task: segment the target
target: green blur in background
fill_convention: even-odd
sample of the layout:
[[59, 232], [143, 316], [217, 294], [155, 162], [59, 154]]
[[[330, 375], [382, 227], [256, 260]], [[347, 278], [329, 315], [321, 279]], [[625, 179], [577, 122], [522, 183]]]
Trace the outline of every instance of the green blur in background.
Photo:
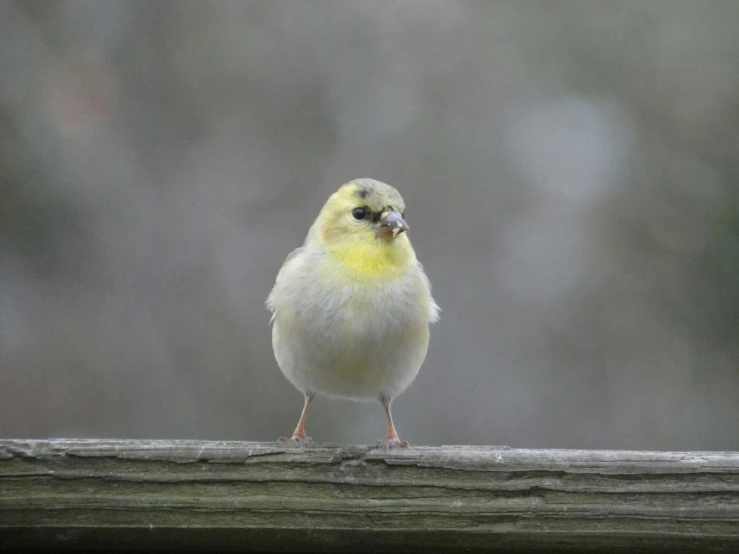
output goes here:
[[[376, 1], [0, 1], [0, 437], [126, 437], [272, 440], [291, 431], [303, 402], [273, 361], [265, 299], [284, 257], [298, 245], [330, 192], [352, 178], [368, 176], [394, 184], [407, 200], [411, 238], [431, 280], [443, 317], [433, 329], [429, 355], [415, 383], [394, 404], [395, 420], [411, 444], [491, 444], [530, 447], [673, 449], [736, 449], [739, 438], [739, 5], [738, 1]], [[316, 441], [372, 443], [383, 428], [383, 416], [376, 406], [318, 399], [311, 414], [310, 433]]]

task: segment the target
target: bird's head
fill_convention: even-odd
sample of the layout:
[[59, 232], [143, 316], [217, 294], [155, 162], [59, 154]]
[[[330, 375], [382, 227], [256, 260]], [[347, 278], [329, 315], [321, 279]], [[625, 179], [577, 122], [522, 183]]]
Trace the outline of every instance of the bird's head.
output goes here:
[[330, 196], [313, 227], [312, 238], [324, 244], [329, 251], [336, 254], [350, 265], [360, 268], [373, 268], [378, 271], [384, 267], [406, 266], [415, 261], [415, 255], [405, 232], [410, 228], [404, 219], [405, 203], [396, 189], [388, 184], [368, 178], [362, 178], [347, 183]]

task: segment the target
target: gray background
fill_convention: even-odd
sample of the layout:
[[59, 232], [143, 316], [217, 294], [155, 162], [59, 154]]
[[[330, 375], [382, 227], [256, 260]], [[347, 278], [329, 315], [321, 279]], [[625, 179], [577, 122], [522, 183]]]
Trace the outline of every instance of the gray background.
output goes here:
[[[265, 299], [285, 255], [299, 244], [329, 193], [351, 177], [370, 176], [396, 185], [407, 200], [410, 234], [443, 311], [422, 373], [394, 407], [400, 434], [413, 444], [505, 444], [514, 446], [667, 449], [736, 449], [739, 360], [739, 3], [734, 0], [506, 1], [204, 1], [99, 2], [0, 1], [0, 436], [80, 436], [272, 440], [293, 430], [302, 400], [273, 362]], [[314, 440], [368, 443], [384, 435], [384, 417], [378, 405], [318, 400], [307, 427]]]

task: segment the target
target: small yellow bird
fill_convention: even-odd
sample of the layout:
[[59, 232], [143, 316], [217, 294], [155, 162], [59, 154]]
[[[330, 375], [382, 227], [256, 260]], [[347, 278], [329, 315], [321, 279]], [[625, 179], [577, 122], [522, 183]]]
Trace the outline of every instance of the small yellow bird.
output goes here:
[[409, 229], [404, 219], [405, 204], [397, 190], [390, 185], [364, 177], [347, 183], [330, 196], [308, 233], [304, 245], [291, 253], [282, 266], [267, 301], [267, 307], [272, 313], [272, 340], [275, 357], [283, 374], [306, 397], [303, 410], [292, 437], [279, 439], [284, 442], [306, 442], [305, 424], [311, 403], [316, 395], [365, 401], [378, 399], [386, 412], [388, 431], [382, 445], [387, 447], [408, 446], [399, 437], [393, 424], [390, 407], [391, 401], [407, 388], [417, 374], [427, 354], [429, 339], [429, 324], [438, 320], [439, 309], [432, 297], [430, 284], [405, 232]]

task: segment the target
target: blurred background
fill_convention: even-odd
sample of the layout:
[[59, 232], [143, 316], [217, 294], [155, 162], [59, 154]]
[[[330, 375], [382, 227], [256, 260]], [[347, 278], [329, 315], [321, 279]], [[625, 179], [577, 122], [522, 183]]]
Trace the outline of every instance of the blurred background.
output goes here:
[[[688, 1], [317, 0], [304, 2], [1, 0], [0, 5], [0, 437], [122, 437], [272, 440], [293, 430], [303, 399], [281, 374], [273, 358], [265, 300], [285, 255], [299, 245], [328, 195], [351, 178], [366, 176], [390, 182], [405, 196], [412, 239], [444, 313], [433, 330], [429, 355], [415, 383], [393, 405], [401, 436], [414, 444], [492, 444], [509, 446], [664, 449], [738, 449], [739, 443], [739, 6], [736, 0]], [[383, 436], [386, 424], [380, 406], [322, 399], [314, 404], [307, 431], [317, 441], [372, 443]]]

